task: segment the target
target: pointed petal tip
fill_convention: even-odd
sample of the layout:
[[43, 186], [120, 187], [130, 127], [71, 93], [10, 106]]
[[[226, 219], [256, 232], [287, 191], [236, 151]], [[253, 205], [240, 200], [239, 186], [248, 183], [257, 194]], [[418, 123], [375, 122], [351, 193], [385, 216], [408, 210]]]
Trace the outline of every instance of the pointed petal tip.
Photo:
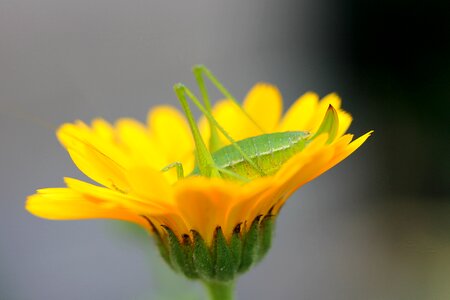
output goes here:
[[366, 139], [373, 135], [374, 134], [374, 130], [371, 130], [361, 136], [360, 138], [364, 138]]
[[366, 133], [354, 140], [349, 144], [351, 150], [350, 153], [352, 152], [361, 146], [374, 132], [374, 130], [372, 130]]

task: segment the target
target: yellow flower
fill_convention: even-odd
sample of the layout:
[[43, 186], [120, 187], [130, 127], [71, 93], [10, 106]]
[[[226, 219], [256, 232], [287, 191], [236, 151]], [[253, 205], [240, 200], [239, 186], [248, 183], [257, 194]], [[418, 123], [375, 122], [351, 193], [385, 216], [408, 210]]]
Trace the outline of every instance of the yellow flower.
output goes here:
[[[189, 127], [183, 115], [174, 108], [167, 106], [156, 107], [149, 112], [147, 124], [142, 124], [131, 119], [121, 119], [112, 125], [101, 119], [95, 119], [90, 126], [80, 121], [62, 125], [57, 132], [58, 138], [80, 170], [99, 185], [93, 184], [70, 178], [65, 178], [66, 188], [48, 188], [39, 190], [27, 200], [26, 209], [36, 216], [49, 219], [62, 220], [94, 218], [108, 218], [134, 222], [164, 238], [168, 237], [167, 227], [178, 239], [187, 238], [193, 239], [196, 232], [204, 239], [206, 245], [211, 246], [220, 226], [226, 240], [230, 241], [235, 230], [248, 232], [253, 221], [261, 216], [276, 215], [285, 202], [293, 192], [340, 162], [361, 146], [371, 133], [367, 133], [354, 141], [352, 134], [344, 134], [352, 121], [352, 117], [341, 108], [341, 101], [335, 93], [320, 99], [315, 93], [305, 93], [282, 115], [282, 98], [276, 87], [268, 84], [256, 84], [248, 94], [243, 104], [244, 109], [265, 132], [309, 131], [312, 137], [320, 126], [328, 107], [332, 105], [336, 110], [339, 122], [337, 134], [330, 141], [327, 132], [317, 136], [300, 152], [287, 161], [274, 175], [261, 177], [245, 183], [237, 181], [197, 176], [189, 176], [178, 180], [175, 171], [160, 172], [160, 170], [171, 163], [178, 161], [182, 163], [187, 175], [194, 169], [195, 161], [194, 151], [195, 147]], [[213, 109], [213, 116], [236, 141], [261, 134], [260, 130], [231, 100], [222, 100]], [[202, 119], [199, 123], [203, 137], [207, 140], [209, 133], [206, 121]], [[230, 143], [221, 136], [223, 145]]]

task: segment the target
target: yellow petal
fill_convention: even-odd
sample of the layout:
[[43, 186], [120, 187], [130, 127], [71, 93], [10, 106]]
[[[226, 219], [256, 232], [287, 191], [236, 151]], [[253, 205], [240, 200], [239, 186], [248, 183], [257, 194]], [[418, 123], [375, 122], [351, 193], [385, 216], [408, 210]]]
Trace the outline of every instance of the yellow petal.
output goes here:
[[[249, 91], [243, 103], [243, 108], [251, 117], [266, 133], [273, 132], [280, 119], [282, 111], [282, 97], [280, 91], [275, 86], [264, 83], [258, 83]], [[248, 130], [252, 127], [255, 134], [259, 134], [260, 130], [252, 124]], [[249, 134], [254, 135], [250, 131]]]
[[312, 92], [308, 92], [299, 98], [289, 109], [286, 113], [279, 126], [278, 131], [309, 131], [312, 129], [310, 125], [311, 121], [314, 117], [318, 104], [319, 98], [317, 94]]
[[100, 140], [96, 140], [96, 135], [92, 136], [84, 124], [64, 124], [57, 132], [58, 139], [62, 143], [69, 153], [73, 161], [82, 172], [95, 181], [114, 189], [127, 189], [128, 187], [124, 173], [126, 168], [127, 160], [120, 151], [110, 144], [104, 143]]
[[[149, 112], [148, 122], [152, 138], [153, 138], [156, 146], [160, 148], [161, 152], [165, 154], [165, 165], [178, 161], [187, 164], [192, 161], [193, 153], [195, 148], [190, 130], [185, 118], [183, 116], [178, 110], [168, 106], [159, 106]], [[186, 166], [187, 167], [193, 168], [193, 166]]]
[[217, 180], [200, 177], [187, 178], [176, 185], [175, 197], [177, 202], [178, 209], [183, 213], [183, 217], [188, 228], [198, 231], [208, 244], [211, 243], [216, 227], [224, 224], [229, 207], [233, 203], [235, 196], [234, 192], [227, 183], [222, 180]]
[[373, 133], [373, 131], [370, 131], [365, 134], [352, 142], [335, 156], [330, 164], [332, 165], [330, 168], [346, 158], [359, 148]]
[[352, 116], [348, 113], [342, 110], [338, 110], [339, 126], [337, 137], [339, 137], [345, 134], [350, 126], [352, 122]]
[[272, 178], [261, 178], [244, 185], [234, 182], [201, 177], [190, 177], [180, 182], [175, 186], [176, 190], [177, 207], [182, 214], [187, 227], [195, 230], [200, 233], [207, 243], [211, 242], [216, 228], [220, 226], [225, 234], [226, 238], [230, 238], [235, 226], [245, 221], [251, 222], [258, 215], [267, 213], [270, 207], [263, 211], [264, 204], [263, 200], [267, 200], [270, 196], [267, 192], [271, 188]]
[[27, 198], [26, 209], [31, 213], [40, 217], [55, 220], [71, 220], [82, 219], [105, 218], [129, 221], [136, 223], [148, 229], [148, 225], [144, 219], [120, 207], [109, 205], [104, 205], [104, 200], [93, 197], [87, 197], [75, 191], [68, 188], [51, 188], [39, 190], [37, 194], [32, 195]]
[[[245, 123], [247, 127], [253, 127], [253, 126], [243, 112], [237, 107], [235, 103], [230, 100], [222, 100], [215, 105], [213, 109], [213, 113], [214, 117], [220, 126], [224, 128], [227, 133], [236, 141], [243, 139], [248, 136], [248, 131], [243, 130], [243, 124]], [[202, 117], [199, 122], [199, 126], [203, 137], [208, 146], [210, 134], [209, 124], [206, 118]], [[230, 143], [220, 132], [219, 135], [224, 146]]]
[[[213, 114], [216, 120], [235, 141], [269, 132], [273, 132], [278, 124], [282, 110], [282, 99], [279, 90], [275, 87], [269, 84], [259, 83], [252, 88], [247, 95], [240, 109], [232, 100], [223, 100], [218, 102], [213, 109]], [[209, 138], [209, 128], [205, 118], [202, 118], [199, 123], [200, 129], [206, 142]], [[221, 134], [219, 135], [224, 146], [231, 143]]]
[[[296, 189], [319, 176], [340, 162], [347, 157], [360, 146], [363, 144], [366, 139], [370, 136], [370, 132], [350, 143], [352, 135], [347, 135], [343, 136], [331, 144], [325, 146], [325, 142], [328, 138], [326, 134], [320, 136], [313, 141], [305, 150], [296, 155], [283, 166], [283, 167], [276, 175], [279, 181], [283, 183], [284, 194], [281, 201], [276, 206], [275, 211], [277, 212], [287, 199]], [[312, 146], [309, 150], [309, 146]]]
[[224, 226], [224, 231], [230, 235], [236, 225], [244, 221], [247, 224], [241, 224], [243, 229], [248, 229], [254, 219], [258, 216], [268, 214], [273, 205], [279, 200], [276, 197], [276, 191], [277, 182], [271, 177], [266, 177], [264, 178], [260, 178], [242, 186], [238, 191], [239, 195], [230, 208], [227, 218], [226, 226]]
[[164, 226], [170, 228], [174, 232], [176, 236], [180, 237], [184, 234], [191, 234], [190, 229], [182, 217], [182, 213], [177, 210], [169, 210], [162, 214], [158, 214], [147, 216], [153, 223], [156, 228], [159, 232], [159, 233], [163, 235], [167, 235], [167, 231], [162, 227]]
[[147, 199], [156, 202], [154, 201], [169, 203], [173, 202], [172, 198], [173, 198], [172, 188], [171, 187], [161, 172], [145, 166], [138, 166], [131, 168], [128, 172], [128, 180], [133, 193], [134, 193], [143, 199]]
[[133, 158], [134, 163], [139, 163], [148, 165], [157, 169], [162, 169], [166, 164], [166, 155], [160, 147], [151, 138], [149, 130], [143, 124], [132, 119], [121, 119], [116, 123], [117, 133], [118, 137], [123, 146]]
[[86, 182], [71, 178], [65, 178], [66, 185], [72, 190], [77, 192], [90, 199], [101, 199], [106, 202], [102, 204], [110, 203], [108, 205], [120, 207], [124, 208], [138, 215], [148, 215], [161, 213], [168, 210], [169, 206], [162, 201], [156, 200], [159, 198], [151, 198], [153, 199], [139, 197], [139, 195], [133, 194], [126, 194], [116, 191], [111, 190], [107, 188], [96, 186]]
[[97, 118], [92, 121], [91, 126], [92, 124], [92, 129], [95, 135], [99, 136], [101, 139], [105, 140], [114, 141], [115, 137], [115, 135], [114, 128], [106, 121], [100, 118]]

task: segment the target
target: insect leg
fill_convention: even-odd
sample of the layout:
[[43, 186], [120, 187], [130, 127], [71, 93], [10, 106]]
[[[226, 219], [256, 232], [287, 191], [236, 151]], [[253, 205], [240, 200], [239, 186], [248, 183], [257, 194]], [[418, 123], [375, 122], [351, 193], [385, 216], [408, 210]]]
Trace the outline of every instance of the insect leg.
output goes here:
[[[194, 140], [196, 148], [195, 152], [200, 174], [207, 177], [220, 177], [220, 175], [216, 168], [214, 168], [215, 164], [211, 154], [208, 150], [201, 136], [200, 132], [193, 115], [189, 107], [186, 97], [186, 87], [181, 84], [177, 84], [174, 86], [174, 90], [180, 102], [188, 120]], [[203, 108], [200, 102], [196, 99], [199, 105]]]
[[165, 172], [166, 172], [173, 168], [176, 168], [177, 174], [177, 179], [183, 179], [184, 177], [184, 171], [183, 166], [181, 162], [174, 162], [166, 166], [160, 171]]
[[[216, 127], [230, 142], [239, 152], [242, 156], [253, 168], [259, 172], [262, 177], [266, 175], [262, 169], [250, 158], [234, 140], [215, 119], [205, 108], [196, 97], [188, 88], [181, 84], [177, 84], [175, 88], [178, 93], [183, 95], [186, 94], [191, 100], [208, 119], [208, 120], [212, 122]], [[189, 111], [191, 115], [192, 121], [197, 129], [198, 132], [198, 129], [193, 119], [191, 111]], [[187, 106], [187, 102], [183, 105]], [[204, 146], [204, 142], [200, 138]], [[183, 99], [185, 102], [186, 100], [184, 97]], [[200, 136], [200, 132], [198, 135]], [[208, 153], [210, 156], [209, 152]], [[206, 150], [206, 146], [205, 147]]]
[[218, 168], [218, 170], [222, 173], [239, 180], [244, 182], [248, 182], [251, 181], [247, 178], [236, 173], [231, 171], [224, 168]]
[[[202, 71], [196, 67], [194, 67], [193, 70], [194, 75], [196, 79], [204, 104], [205, 107], [208, 112], [212, 113], [212, 109], [210, 100], [209, 99], [208, 93], [204, 79], [202, 75]], [[208, 119], [208, 120], [210, 131], [209, 148], [211, 152], [213, 152], [217, 150], [221, 147], [221, 143], [219, 137], [215, 124]]]
[[245, 115], [261, 132], [262, 133], [266, 133], [248, 113], [236, 99], [218, 80], [212, 73], [212, 72], [203, 65], [197, 65], [193, 67], [193, 71], [196, 77], [202, 77], [203, 73], [217, 89], [228, 99], [229, 99], [236, 104], [239, 108]]

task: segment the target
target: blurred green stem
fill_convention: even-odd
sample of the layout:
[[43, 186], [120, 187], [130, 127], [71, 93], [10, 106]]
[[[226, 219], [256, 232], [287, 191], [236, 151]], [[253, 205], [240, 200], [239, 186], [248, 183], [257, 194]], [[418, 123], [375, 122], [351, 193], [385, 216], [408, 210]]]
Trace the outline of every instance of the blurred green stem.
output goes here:
[[234, 286], [235, 286], [233, 281], [229, 282], [205, 282], [205, 286], [207, 287], [209, 295], [210, 295], [210, 300], [233, 300], [234, 290]]

